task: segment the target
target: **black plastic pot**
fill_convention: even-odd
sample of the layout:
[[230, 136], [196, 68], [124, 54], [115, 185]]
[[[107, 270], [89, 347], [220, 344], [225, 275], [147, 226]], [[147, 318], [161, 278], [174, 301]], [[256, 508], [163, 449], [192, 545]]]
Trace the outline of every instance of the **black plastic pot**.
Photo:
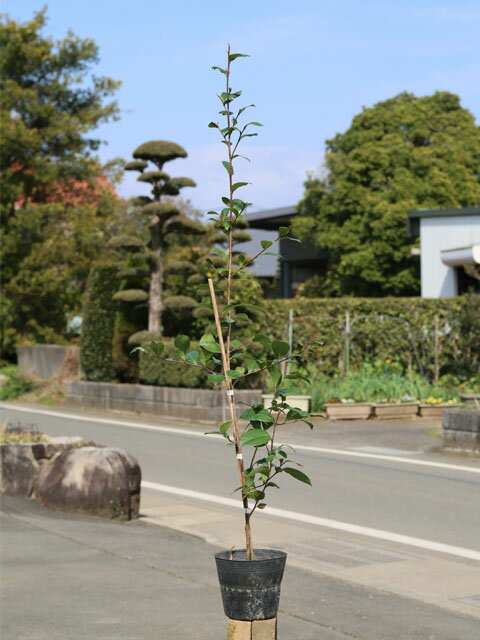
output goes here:
[[220, 585], [224, 610], [227, 617], [236, 620], [262, 620], [276, 617], [279, 604], [281, 581], [283, 577], [287, 554], [279, 550], [254, 549], [255, 560], [247, 562], [245, 550], [237, 550], [233, 552], [233, 560], [231, 551], [226, 551], [215, 554], [217, 569]]

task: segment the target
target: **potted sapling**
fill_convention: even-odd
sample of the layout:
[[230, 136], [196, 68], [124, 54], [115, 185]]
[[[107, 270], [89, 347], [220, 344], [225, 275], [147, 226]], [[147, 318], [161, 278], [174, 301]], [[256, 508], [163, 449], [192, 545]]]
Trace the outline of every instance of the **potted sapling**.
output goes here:
[[[233, 250], [236, 230], [245, 224], [245, 214], [249, 203], [239, 197], [238, 192], [249, 184], [235, 178], [240, 145], [244, 139], [258, 134], [254, 130], [262, 125], [256, 121], [244, 122], [246, 110], [255, 105], [234, 107], [242, 92], [231, 88], [231, 64], [246, 54], [231, 53], [228, 46], [226, 67], [212, 67], [223, 76], [224, 88], [218, 96], [221, 103], [221, 122], [211, 122], [208, 126], [218, 133], [226, 151], [222, 164], [226, 171], [227, 193], [221, 198], [223, 206], [219, 212], [209, 211], [209, 218], [225, 237], [225, 249], [214, 248], [209, 262], [210, 268], [206, 283], [200, 286], [209, 294], [215, 329], [202, 335], [194, 349], [189, 336], [177, 335], [174, 341], [178, 357], [166, 357], [163, 342], [153, 342], [134, 348], [141, 351], [141, 357], [153, 357], [165, 363], [180, 362], [202, 369], [210, 383], [224, 389], [228, 405], [228, 419], [214, 433], [225, 439], [228, 453], [238, 472], [238, 494], [243, 506], [245, 549], [225, 551], [215, 554], [225, 613], [231, 624], [241, 621], [269, 620], [275, 628], [280, 591], [286, 556], [283, 551], [254, 548], [251, 523], [254, 513], [265, 508], [269, 492], [278, 488], [279, 477], [311, 485], [310, 479], [291, 458], [292, 448], [278, 441], [278, 426], [289, 422], [302, 421], [313, 428], [308, 411], [290, 405], [288, 401], [289, 387], [300, 379], [308, 381], [300, 372], [281, 374], [286, 364], [298, 364], [300, 356], [308, 358], [321, 343], [315, 342], [309, 345], [297, 344], [294, 349], [286, 342], [253, 331], [246, 337], [245, 327], [250, 322], [248, 301], [241, 300], [242, 281], [252, 280], [248, 269], [260, 255], [274, 253], [269, 249], [282, 238], [290, 235], [289, 229], [281, 226], [276, 241], [262, 241], [257, 254], [253, 258]], [[244, 379], [255, 375], [269, 375], [273, 389], [273, 397], [266, 407], [263, 403], [239, 407], [234, 393]]]

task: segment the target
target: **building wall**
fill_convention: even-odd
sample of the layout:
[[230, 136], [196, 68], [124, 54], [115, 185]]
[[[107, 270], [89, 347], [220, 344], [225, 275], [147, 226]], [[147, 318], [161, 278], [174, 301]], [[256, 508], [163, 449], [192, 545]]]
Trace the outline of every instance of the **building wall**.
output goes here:
[[438, 217], [420, 218], [421, 265], [421, 295], [428, 298], [451, 297], [457, 295], [457, 288], [455, 269], [444, 265], [441, 260], [441, 251], [472, 246], [474, 244], [480, 244], [480, 216], [466, 216]]

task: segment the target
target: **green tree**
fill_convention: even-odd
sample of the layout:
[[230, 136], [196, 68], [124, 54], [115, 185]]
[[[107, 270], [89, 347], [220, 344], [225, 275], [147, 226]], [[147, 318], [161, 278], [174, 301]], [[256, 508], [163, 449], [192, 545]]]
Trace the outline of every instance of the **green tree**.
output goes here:
[[12, 357], [16, 343], [24, 341], [58, 341], [66, 336], [66, 314], [77, 310], [91, 264], [103, 249], [109, 234], [121, 223], [117, 215], [123, 206], [105, 177], [107, 171], [114, 171], [116, 165], [111, 163], [102, 171], [94, 154], [101, 142], [91, 135], [91, 129], [118, 116], [117, 102], [107, 100], [120, 84], [109, 78], [90, 76], [90, 70], [98, 61], [98, 48], [91, 39], [81, 39], [69, 33], [66, 38], [55, 43], [43, 34], [46, 18], [44, 9], [27, 22], [19, 23], [3, 15], [0, 20], [0, 121], [2, 132], [0, 160], [2, 235], [2, 355]]
[[2, 214], [11, 215], [15, 206], [28, 202], [46, 202], [53, 186], [61, 182], [64, 190], [75, 180], [96, 177], [97, 167], [91, 154], [99, 148], [101, 141], [89, 135], [93, 128], [116, 117], [119, 111], [116, 101], [104, 102], [121, 84], [107, 77], [89, 76], [90, 68], [98, 62], [98, 48], [92, 39], [81, 39], [69, 32], [66, 38], [55, 43], [41, 33], [46, 23], [46, 9], [35, 14], [30, 22], [18, 23], [3, 15], [0, 22], [0, 58], [1, 92], [0, 113], [2, 132], [2, 144], [0, 158], [3, 185], [1, 201], [6, 207]]
[[416, 295], [419, 290], [419, 271], [418, 258], [412, 256], [410, 251], [414, 241], [406, 236], [406, 220], [410, 209], [476, 206], [480, 203], [480, 130], [470, 112], [461, 107], [459, 97], [447, 92], [436, 92], [433, 96], [419, 97], [405, 93], [365, 109], [354, 118], [348, 130], [327, 141], [326, 176], [322, 179], [308, 178], [304, 197], [299, 205], [299, 216], [292, 227], [298, 237], [326, 249], [328, 254], [326, 272], [317, 282], [316, 295], [324, 296], [355, 295], [359, 296]]
[[[142, 289], [131, 288], [125, 282], [115, 296], [116, 300], [131, 303], [148, 303], [148, 332], [159, 334], [163, 334], [162, 317], [167, 308], [179, 311], [189, 311], [198, 305], [196, 301], [184, 295], [176, 296], [165, 295], [165, 265], [167, 252], [178, 238], [178, 234], [185, 236], [203, 235], [205, 229], [200, 222], [182, 214], [181, 209], [173, 202], [172, 197], [177, 196], [182, 188], [196, 186], [192, 179], [185, 177], [171, 178], [163, 169], [166, 162], [187, 156], [186, 151], [179, 145], [169, 141], [157, 140], [144, 143], [133, 152], [134, 159], [126, 164], [125, 169], [140, 172], [138, 180], [151, 186], [151, 196], [140, 196], [136, 201], [135, 215], [148, 221], [148, 237], [145, 243], [143, 254], [149, 270], [149, 289], [148, 293]], [[177, 266], [179, 271], [192, 268], [179, 261]], [[146, 171], [150, 162], [155, 165], [156, 169]], [[175, 265], [171, 264], [170, 271], [174, 271]], [[132, 272], [132, 277], [137, 277], [138, 273]], [[132, 239], [126, 239], [128, 244]]]

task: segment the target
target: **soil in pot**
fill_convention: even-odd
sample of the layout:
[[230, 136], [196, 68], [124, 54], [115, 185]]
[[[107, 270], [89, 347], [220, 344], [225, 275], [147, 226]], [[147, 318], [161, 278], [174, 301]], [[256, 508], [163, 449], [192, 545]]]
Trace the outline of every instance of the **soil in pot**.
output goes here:
[[250, 621], [257, 620], [264, 620], [276, 617], [279, 605], [280, 587], [283, 576], [287, 554], [283, 551], [263, 549], [254, 549], [255, 561], [246, 561], [246, 550], [225, 551], [215, 554], [217, 569], [225, 614], [229, 619]]

